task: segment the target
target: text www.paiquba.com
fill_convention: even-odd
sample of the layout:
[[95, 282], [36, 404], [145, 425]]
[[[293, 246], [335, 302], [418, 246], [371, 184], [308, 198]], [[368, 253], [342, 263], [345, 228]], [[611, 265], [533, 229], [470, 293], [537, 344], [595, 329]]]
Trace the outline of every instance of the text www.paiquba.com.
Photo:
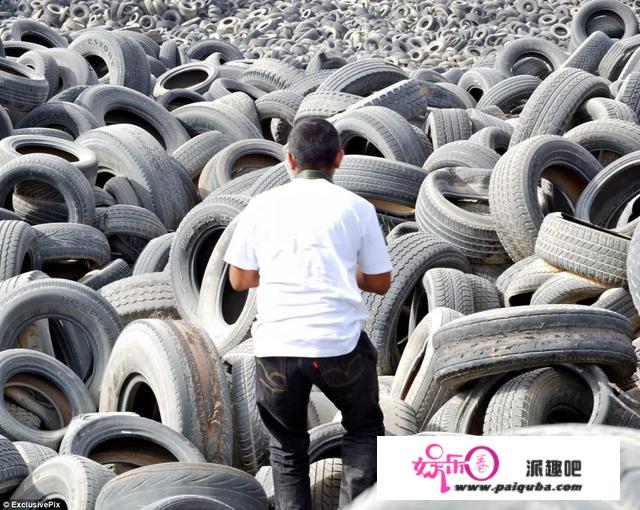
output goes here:
[[460, 492], [491, 492], [495, 493], [510, 492], [517, 492], [521, 494], [525, 492], [551, 492], [555, 491], [572, 492], [580, 492], [582, 489], [582, 485], [576, 484], [544, 484], [540, 483], [532, 484], [521, 484], [516, 483], [512, 484], [458, 484], [454, 485], [454, 490]]

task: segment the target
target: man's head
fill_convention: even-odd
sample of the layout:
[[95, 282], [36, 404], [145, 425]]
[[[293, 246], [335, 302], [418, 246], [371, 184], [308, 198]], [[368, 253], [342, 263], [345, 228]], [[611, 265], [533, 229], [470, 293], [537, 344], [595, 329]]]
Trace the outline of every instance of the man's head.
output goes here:
[[314, 170], [321, 170], [331, 174], [338, 168], [345, 153], [341, 150], [339, 134], [333, 125], [324, 119], [316, 118], [309, 118], [296, 123], [291, 132], [288, 139], [288, 146], [287, 161], [293, 172], [296, 173], [301, 170], [309, 169]]

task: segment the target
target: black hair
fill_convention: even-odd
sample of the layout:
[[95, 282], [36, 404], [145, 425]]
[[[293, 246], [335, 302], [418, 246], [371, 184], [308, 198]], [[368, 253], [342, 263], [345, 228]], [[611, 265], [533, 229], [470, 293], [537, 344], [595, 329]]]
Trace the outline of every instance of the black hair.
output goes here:
[[341, 148], [339, 134], [333, 125], [326, 120], [319, 118], [307, 118], [296, 123], [290, 133], [288, 140], [288, 150], [294, 157], [299, 169], [328, 170], [333, 168], [336, 157]]

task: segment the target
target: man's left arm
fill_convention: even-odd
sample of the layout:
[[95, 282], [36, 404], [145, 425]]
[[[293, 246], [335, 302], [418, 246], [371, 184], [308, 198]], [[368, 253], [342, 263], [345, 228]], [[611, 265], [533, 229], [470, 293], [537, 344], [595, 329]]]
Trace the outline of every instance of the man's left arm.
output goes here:
[[247, 208], [240, 214], [236, 220], [235, 230], [231, 241], [223, 259], [229, 266], [229, 280], [233, 288], [237, 291], [247, 290], [258, 286], [260, 281], [259, 270], [254, 242], [255, 236], [252, 235], [254, 228], [252, 216]]

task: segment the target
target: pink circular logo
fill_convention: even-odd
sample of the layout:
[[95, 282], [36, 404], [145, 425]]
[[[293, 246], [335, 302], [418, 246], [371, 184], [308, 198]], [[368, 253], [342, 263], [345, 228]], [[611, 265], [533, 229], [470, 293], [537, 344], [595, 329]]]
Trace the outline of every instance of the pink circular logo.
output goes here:
[[468, 476], [477, 481], [485, 481], [490, 479], [497, 473], [499, 466], [499, 459], [494, 450], [486, 446], [478, 446], [470, 449], [465, 458], [465, 470]]

